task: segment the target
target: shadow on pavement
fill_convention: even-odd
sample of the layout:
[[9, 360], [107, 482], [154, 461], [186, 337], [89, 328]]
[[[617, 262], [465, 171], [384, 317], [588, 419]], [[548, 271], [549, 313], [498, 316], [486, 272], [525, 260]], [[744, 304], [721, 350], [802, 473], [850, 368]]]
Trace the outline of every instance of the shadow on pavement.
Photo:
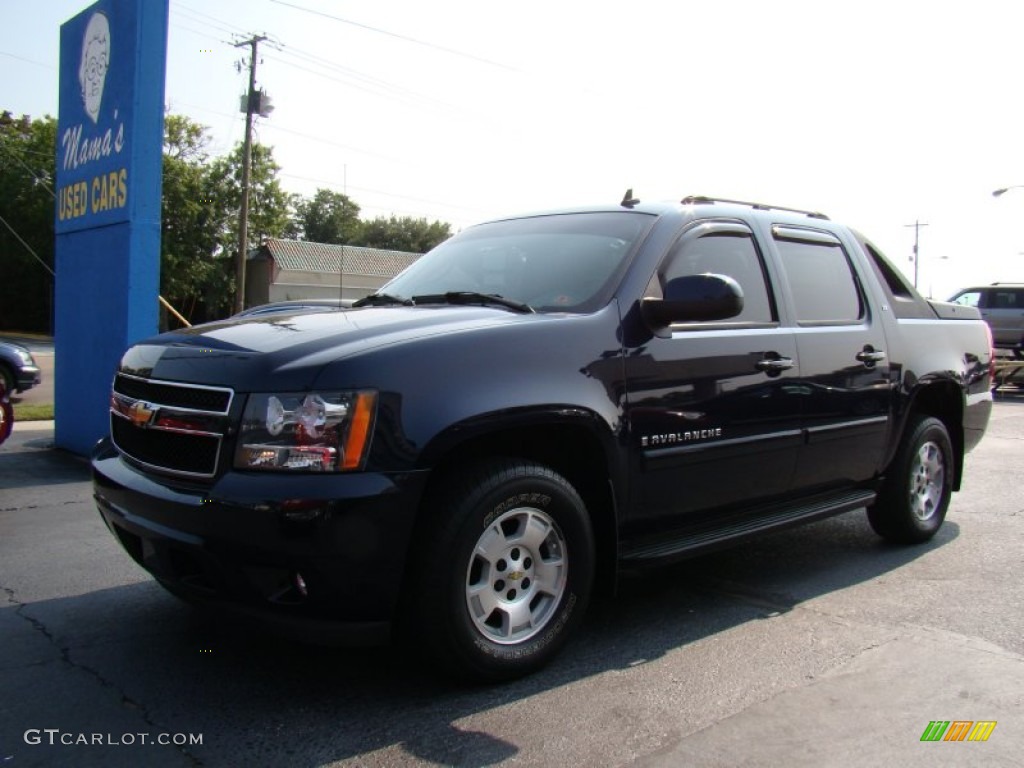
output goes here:
[[[0, 446], [0, 490], [6, 490], [87, 481], [91, 477], [88, 463], [83, 458], [53, 448], [53, 437], [44, 433], [21, 442], [18, 450], [8, 450], [8, 445]], [[15, 436], [11, 435], [10, 442], [15, 441]]]
[[[949, 522], [931, 544], [910, 549], [880, 544], [861, 513], [852, 513], [660, 570], [625, 576], [617, 598], [597, 600], [580, 632], [554, 664], [530, 678], [495, 687], [465, 687], [434, 677], [403, 648], [353, 649], [304, 645], [262, 631], [255, 625], [193, 611], [148, 581], [24, 604], [8, 589], [8, 606], [0, 610], [0, 627], [18, 627], [23, 640], [5, 660], [9, 669], [23, 647], [28, 658], [45, 646], [76, 671], [103, 683], [91, 696], [111, 696], [138, 710], [155, 731], [205, 733], [204, 745], [188, 750], [205, 764], [325, 764], [391, 748], [432, 763], [481, 767], [516, 758], [519, 747], [490, 735], [459, 728], [461, 718], [496, 709], [512, 717], [531, 697], [584, 678], [633, 667], [738, 626], [790, 610], [802, 602], [879, 577], [954, 540], [960, 529]], [[88, 467], [77, 459], [52, 451], [0, 456], [0, 485], [86, 481]], [[30, 696], [27, 689], [7, 691], [25, 706], [17, 712], [18, 724], [60, 722], [53, 701]], [[68, 706], [89, 708], [89, 702], [68, 702]], [[90, 562], [104, 569], [101, 556]]]

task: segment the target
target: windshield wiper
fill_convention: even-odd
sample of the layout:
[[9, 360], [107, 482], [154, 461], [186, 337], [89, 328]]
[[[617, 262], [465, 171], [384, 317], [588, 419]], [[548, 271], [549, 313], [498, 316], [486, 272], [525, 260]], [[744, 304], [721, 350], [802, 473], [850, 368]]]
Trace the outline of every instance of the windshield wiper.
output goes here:
[[409, 299], [384, 293], [375, 293], [366, 296], [356, 301], [352, 305], [353, 307], [374, 306], [395, 305], [410, 306], [414, 305], [414, 301]]
[[497, 306], [523, 313], [534, 313], [534, 309], [527, 304], [503, 297], [497, 294], [487, 294], [470, 291], [452, 291], [441, 294], [413, 296], [413, 302], [418, 305], [443, 303], [455, 305], [468, 305]]

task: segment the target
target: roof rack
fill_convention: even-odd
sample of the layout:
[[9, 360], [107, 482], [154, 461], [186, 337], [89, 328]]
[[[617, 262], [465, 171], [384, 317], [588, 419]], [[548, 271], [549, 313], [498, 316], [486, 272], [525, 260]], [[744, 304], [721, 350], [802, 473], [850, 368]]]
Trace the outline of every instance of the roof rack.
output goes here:
[[748, 206], [757, 210], [777, 210], [806, 215], [811, 218], [829, 220], [829, 217], [823, 213], [787, 207], [730, 199], [704, 196], [687, 196], [681, 200], [681, 204], [686, 205], [725, 203]]

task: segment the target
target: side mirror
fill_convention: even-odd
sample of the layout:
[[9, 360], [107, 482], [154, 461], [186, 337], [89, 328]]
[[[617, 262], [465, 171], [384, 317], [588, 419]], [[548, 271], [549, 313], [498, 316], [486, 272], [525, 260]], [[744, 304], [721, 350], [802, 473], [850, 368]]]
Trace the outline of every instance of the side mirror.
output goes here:
[[671, 279], [664, 287], [664, 298], [644, 298], [641, 302], [641, 311], [646, 321], [653, 327], [662, 327], [678, 322], [710, 322], [728, 319], [741, 314], [744, 304], [742, 287], [728, 275], [709, 274], [691, 275]]

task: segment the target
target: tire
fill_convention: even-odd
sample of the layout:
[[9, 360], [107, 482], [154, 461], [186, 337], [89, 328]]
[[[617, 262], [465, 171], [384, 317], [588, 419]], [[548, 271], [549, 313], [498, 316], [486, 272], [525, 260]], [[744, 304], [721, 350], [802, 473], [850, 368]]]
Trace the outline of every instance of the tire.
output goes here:
[[8, 396], [15, 394], [15, 379], [14, 374], [5, 364], [0, 364], [0, 385], [6, 391]]
[[0, 444], [4, 443], [11, 433], [13, 429], [14, 420], [13, 409], [6, 395], [0, 389]]
[[868, 519], [875, 532], [889, 541], [902, 544], [914, 544], [928, 541], [938, 532], [944, 520], [951, 496], [955, 463], [951, 441], [944, 423], [932, 417], [914, 416], [908, 424], [905, 436], [889, 469], [876, 502], [868, 511]]
[[153, 578], [167, 593], [183, 603], [195, 609], [201, 609], [202, 605], [186, 592], [178, 588], [173, 582], [161, 578], [154, 575]]
[[427, 513], [419, 540], [414, 542], [405, 626], [407, 638], [428, 655], [429, 662], [462, 679], [481, 682], [508, 680], [531, 673], [550, 661], [559, 651], [585, 612], [593, 581], [594, 543], [590, 520], [581, 497], [567, 480], [547, 467], [524, 461], [496, 460], [480, 464], [472, 472], [443, 489]]

